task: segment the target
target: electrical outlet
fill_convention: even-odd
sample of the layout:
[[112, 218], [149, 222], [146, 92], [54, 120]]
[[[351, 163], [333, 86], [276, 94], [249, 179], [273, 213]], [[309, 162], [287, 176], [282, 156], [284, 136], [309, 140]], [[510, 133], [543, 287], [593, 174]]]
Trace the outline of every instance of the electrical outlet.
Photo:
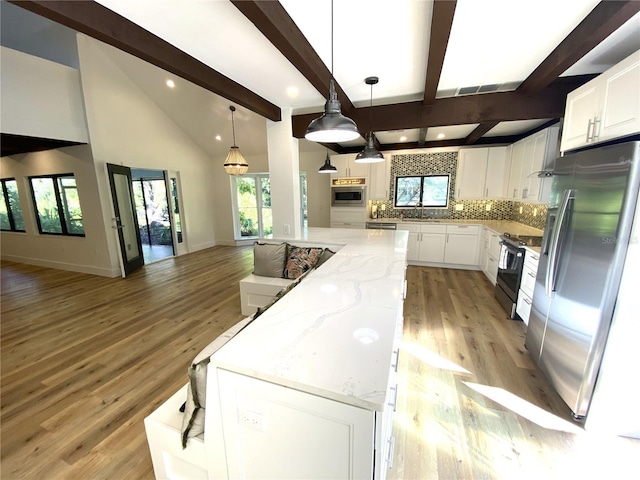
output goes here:
[[283, 227], [283, 234], [288, 235], [290, 234], [290, 225], [288, 224], [284, 224]]
[[265, 431], [266, 426], [264, 418], [261, 414], [247, 410], [241, 410], [239, 413], [239, 423], [244, 426], [258, 431]]

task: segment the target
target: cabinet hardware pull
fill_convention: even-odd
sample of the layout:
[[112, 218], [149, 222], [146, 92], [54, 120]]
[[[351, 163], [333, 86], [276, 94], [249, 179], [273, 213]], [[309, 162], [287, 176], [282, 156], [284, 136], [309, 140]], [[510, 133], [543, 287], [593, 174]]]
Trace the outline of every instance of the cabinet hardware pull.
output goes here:
[[395, 446], [395, 439], [392, 435], [388, 440], [389, 446], [388, 453], [386, 461], [388, 465], [388, 469], [390, 469], [393, 467], [393, 463]]
[[394, 369], [397, 374], [398, 369], [399, 359], [399, 349], [396, 349], [394, 353], [396, 354], [395, 363], [394, 363], [391, 365]]
[[513, 197], [511, 198], [516, 198], [517, 196], [517, 188], [514, 188], [514, 189]]
[[593, 135], [590, 134], [591, 130], [594, 125], [594, 120], [589, 118], [588, 125], [586, 136], [586, 141], [587, 143], [593, 140]]
[[539, 256], [534, 255], [533, 254], [531, 258], [536, 261], [540, 260], [539, 259]]
[[394, 413], [396, 411], [397, 401], [398, 390], [397, 385], [394, 387], [389, 388], [394, 391], [394, 397], [393, 402], [388, 403], [388, 406], [394, 407], [393, 408]]
[[523, 299], [525, 302], [526, 303], [529, 305], [530, 305], [533, 303], [525, 297], [523, 297]]
[[599, 120], [596, 116], [593, 123], [593, 127], [592, 140], [595, 141], [599, 138], [599, 132], [600, 128], [599, 127], [601, 123], [600, 118]]
[[536, 278], [536, 275], [532, 272], [528, 272], [528, 275], [533, 278]]

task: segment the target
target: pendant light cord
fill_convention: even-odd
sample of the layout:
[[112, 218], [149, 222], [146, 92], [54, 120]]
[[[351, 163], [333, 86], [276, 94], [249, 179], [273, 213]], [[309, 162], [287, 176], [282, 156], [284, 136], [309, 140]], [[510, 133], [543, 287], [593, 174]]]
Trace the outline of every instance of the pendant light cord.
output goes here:
[[333, 21], [334, 9], [333, 0], [331, 0], [331, 76], [332, 80], [334, 77], [333, 73], [334, 69], [334, 25]]
[[236, 146], [235, 133], [234, 115], [235, 107], [231, 106], [230, 108], [232, 115], [232, 130], [233, 140], [233, 144], [234, 148]]

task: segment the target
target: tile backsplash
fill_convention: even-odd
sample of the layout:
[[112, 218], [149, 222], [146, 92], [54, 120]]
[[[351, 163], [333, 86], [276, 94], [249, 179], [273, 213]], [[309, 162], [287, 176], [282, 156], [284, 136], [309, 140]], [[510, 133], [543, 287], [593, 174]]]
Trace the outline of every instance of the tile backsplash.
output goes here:
[[415, 218], [420, 217], [420, 209], [408, 208], [402, 210], [393, 208], [393, 202], [395, 186], [395, 177], [401, 175], [415, 175], [446, 174], [450, 175], [449, 200], [448, 208], [431, 209], [425, 208], [423, 214], [423, 218], [452, 219], [504, 220], [511, 220], [540, 229], [544, 228], [547, 210], [546, 205], [533, 204], [504, 200], [455, 200], [455, 191], [458, 152], [439, 152], [437, 153], [421, 153], [393, 155], [391, 160], [390, 193], [390, 199], [386, 201], [376, 201], [372, 203], [378, 207], [378, 218], [399, 219], [403, 214], [405, 218]]

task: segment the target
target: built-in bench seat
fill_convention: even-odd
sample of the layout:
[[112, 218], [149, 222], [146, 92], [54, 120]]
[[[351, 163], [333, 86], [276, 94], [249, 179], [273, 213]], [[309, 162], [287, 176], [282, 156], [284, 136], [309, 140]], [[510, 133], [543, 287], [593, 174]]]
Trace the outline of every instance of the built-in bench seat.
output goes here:
[[255, 313], [257, 309], [265, 306], [284, 288], [290, 285], [295, 280], [291, 279], [263, 276], [251, 274], [239, 282], [241, 302], [241, 311], [243, 315], [251, 315]]

